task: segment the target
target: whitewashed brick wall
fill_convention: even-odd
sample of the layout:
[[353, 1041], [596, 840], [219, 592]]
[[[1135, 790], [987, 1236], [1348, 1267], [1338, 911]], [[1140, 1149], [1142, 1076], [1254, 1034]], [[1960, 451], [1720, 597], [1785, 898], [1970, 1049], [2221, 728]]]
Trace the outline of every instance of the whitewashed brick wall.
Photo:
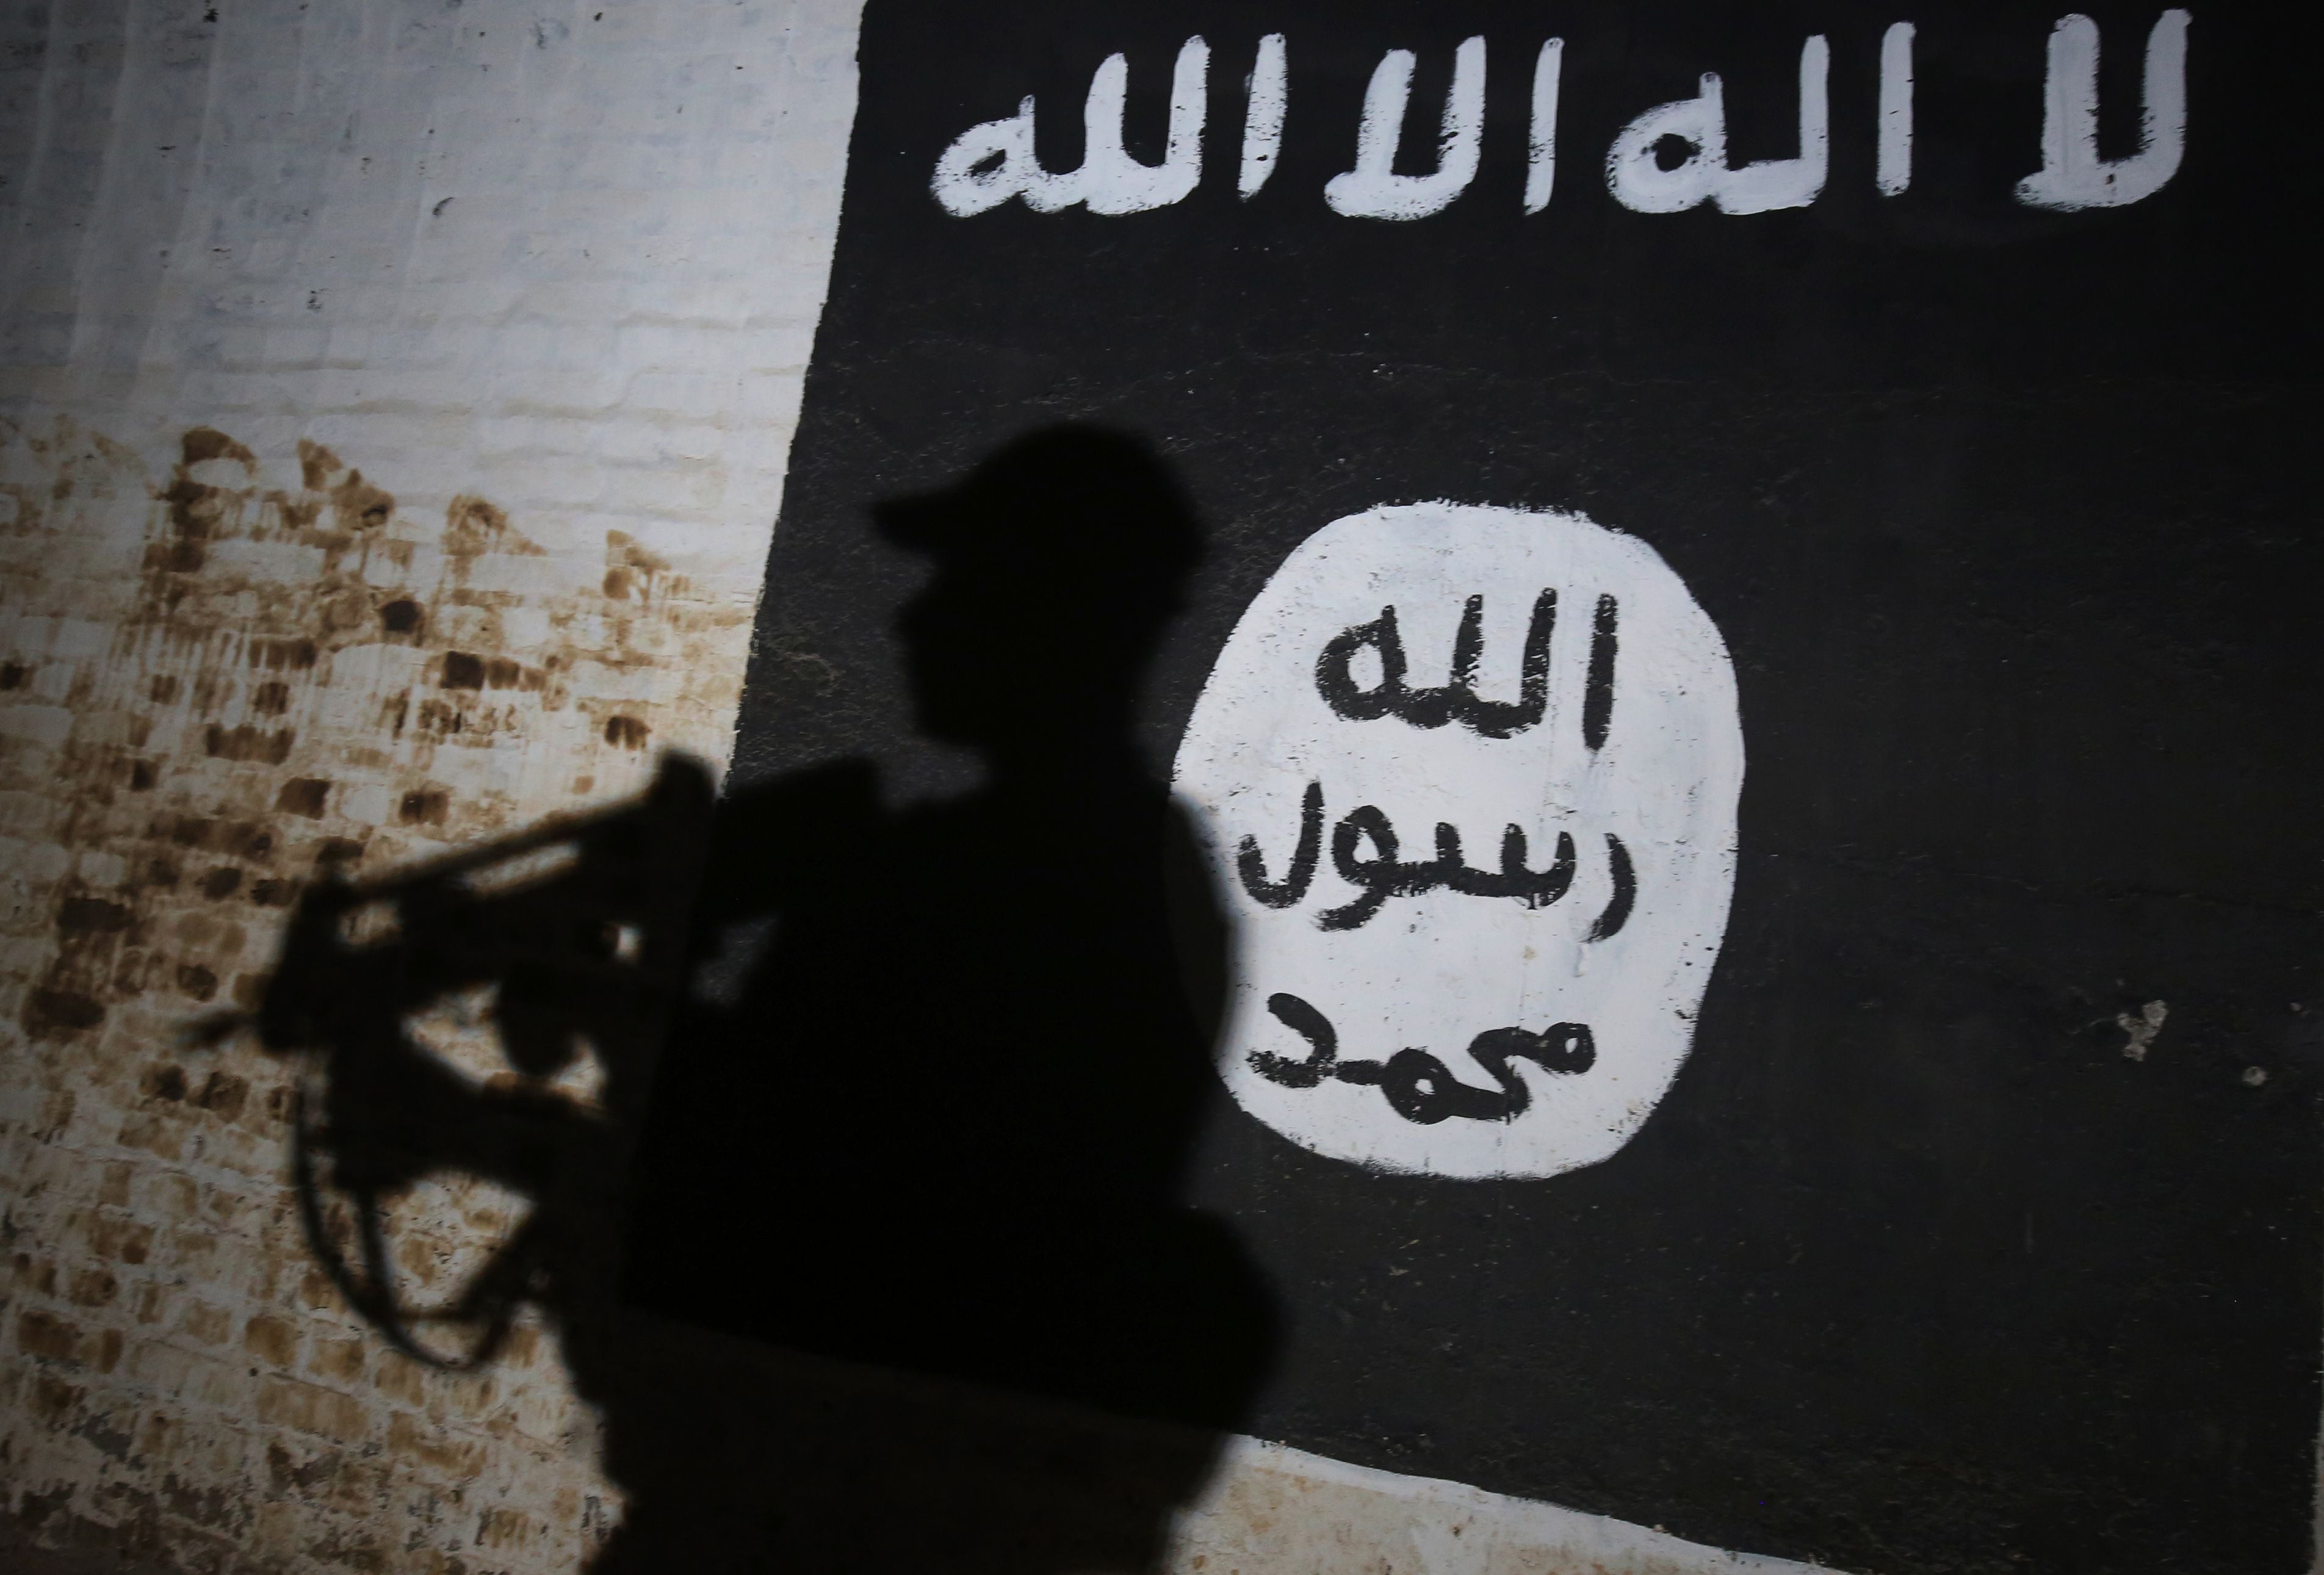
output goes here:
[[[237, 1039], [209, 1051], [178, 1044], [188, 1020], [254, 999], [289, 903], [321, 853], [358, 848], [363, 872], [635, 789], [665, 746], [723, 760], [834, 232], [853, 91], [853, 5], [272, 0], [219, 5], [63, 0], [0, 18], [0, 1173], [8, 1252], [0, 1353], [0, 1478], [44, 1537], [152, 1546], [217, 1568], [574, 1570], [618, 1509], [549, 1340], [529, 1330], [489, 1377], [447, 1378], [397, 1357], [352, 1319], [309, 1263], [285, 1191], [284, 1067]], [[505, 1222], [507, 1201], [439, 1189], [409, 1236], [447, 1260]], [[447, 659], [466, 655], [547, 674], [536, 686], [446, 687]], [[381, 612], [401, 602], [421, 612], [401, 632]]]

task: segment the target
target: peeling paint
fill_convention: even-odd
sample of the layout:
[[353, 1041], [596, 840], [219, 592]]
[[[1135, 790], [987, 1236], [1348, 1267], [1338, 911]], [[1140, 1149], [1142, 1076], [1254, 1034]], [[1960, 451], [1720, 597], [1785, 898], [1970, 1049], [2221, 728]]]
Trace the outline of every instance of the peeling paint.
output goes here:
[[2127, 1013], [2116, 1014], [2116, 1024], [2124, 1030], [2127, 1037], [2122, 1052], [2126, 1058], [2135, 1061], [2144, 1061], [2168, 1017], [2168, 1003], [2154, 999], [2144, 1004], [2136, 1016]]
[[[76, 705], [69, 733], [52, 749], [20, 734], [0, 741], [0, 770], [28, 793], [52, 780], [74, 790], [58, 840], [70, 850], [106, 850], [133, 873], [100, 887], [79, 867], [54, 888], [54, 951], [17, 1015], [28, 1034], [51, 1040], [96, 1032], [115, 1003], [171, 980], [216, 993], [224, 929], [202, 938], [171, 923], [210, 904], [237, 914], [287, 906], [320, 861], [379, 862], [505, 827], [549, 795], [508, 788], [526, 773], [495, 756], [556, 757], [560, 788], [578, 775], [618, 791], [650, 739], [715, 745], [733, 709], [744, 604], [707, 600], [619, 530], [606, 533], [602, 566], [567, 572], [486, 498], [457, 495], [438, 522], [400, 513], [393, 496], [325, 447], [300, 442], [299, 489], [268, 489], [251, 448], [211, 426], [188, 429], [171, 473], [147, 480], [124, 447], [61, 424], [36, 450], [26, 432], [0, 431], [0, 488], [17, 503], [15, 535], [38, 539], [150, 498], [135, 587], [102, 652], [64, 664], [34, 643], [46, 630], [22, 619], [8, 631], [10, 668], [62, 668]], [[41, 585], [42, 554], [9, 574], [12, 605], [61, 602], [63, 588]], [[546, 642], [512, 648], [507, 630], [520, 611], [549, 631]], [[218, 856], [188, 884], [171, 851], [189, 846]]]
[[[198, 1026], [257, 1002], [283, 917], [318, 872], [385, 869], [635, 787], [665, 744], [723, 757], [742, 671], [757, 566], [706, 591], [623, 533], [528, 521], [476, 492], [422, 512], [408, 488], [309, 439], [278, 456], [215, 423], [183, 428], [157, 471], [129, 444], [63, 419], [0, 428], [0, 833], [14, 849], [0, 920], [0, 1045], [9, 1057], [8, 1141], [20, 1170], [7, 1220], [50, 1251], [13, 1255], [0, 1385], [31, 1386], [0, 1443], [19, 1520], [41, 1520], [39, 1488], [60, 1506], [47, 1524], [104, 1546], [197, 1549], [204, 1536], [274, 1551], [252, 1569], [416, 1568], [374, 1537], [391, 1501], [420, 1515], [437, 1568], [459, 1567], [441, 1542], [460, 1521], [501, 1569], [570, 1569], [576, 1538], [602, 1540], [620, 1508], [586, 1451], [545, 1455], [576, 1405], [540, 1329], [519, 1331], [531, 1359], [500, 1387], [403, 1372], [313, 1271], [282, 1185], [288, 1071], [236, 1039], [208, 1044]], [[397, 1204], [400, 1250], [420, 1282], [452, 1276], [521, 1216], [477, 1184], [447, 1180]], [[492, 1032], [489, 1008], [424, 1026], [451, 1054], [474, 1056]], [[91, 1209], [74, 1176], [106, 1164], [124, 1178], [112, 1202]], [[254, 1423], [270, 1432], [255, 1500], [240, 1465]], [[582, 1487], [596, 1504], [594, 1531], [579, 1525]]]

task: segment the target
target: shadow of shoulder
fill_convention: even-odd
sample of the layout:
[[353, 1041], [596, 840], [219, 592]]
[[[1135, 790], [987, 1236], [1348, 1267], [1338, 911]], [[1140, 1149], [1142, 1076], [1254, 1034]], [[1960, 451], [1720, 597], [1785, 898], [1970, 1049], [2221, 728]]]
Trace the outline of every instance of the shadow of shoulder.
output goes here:
[[808, 1356], [634, 1310], [623, 1312], [618, 1356], [596, 1369], [612, 1392], [597, 1398], [625, 1419], [607, 1438], [606, 1469], [630, 1494], [631, 1512], [591, 1568], [594, 1575], [678, 1570], [751, 1571], [844, 1569], [870, 1575], [943, 1570], [951, 1575], [1130, 1574], [1160, 1567], [1173, 1512], [1194, 1497], [1213, 1469], [1224, 1440], [1213, 1430], [1137, 1419], [970, 1383]]

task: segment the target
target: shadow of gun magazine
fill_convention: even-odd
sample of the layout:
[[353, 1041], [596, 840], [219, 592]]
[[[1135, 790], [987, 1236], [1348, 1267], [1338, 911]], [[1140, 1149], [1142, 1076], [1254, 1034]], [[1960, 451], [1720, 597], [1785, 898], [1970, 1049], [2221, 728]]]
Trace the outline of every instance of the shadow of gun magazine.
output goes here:
[[434, 860], [385, 879], [356, 882], [328, 877], [309, 889], [290, 921], [280, 958], [254, 1024], [270, 1050], [325, 1052], [392, 1030], [407, 1015], [480, 986], [496, 986], [493, 1014], [513, 1070], [529, 1077], [552, 1076], [569, 1064], [585, 1041], [604, 1055], [597, 1030], [616, 1018], [661, 1009], [683, 966], [686, 917], [711, 815], [712, 786], [698, 763], [672, 756], [643, 797], [596, 813], [553, 819], [523, 833]]

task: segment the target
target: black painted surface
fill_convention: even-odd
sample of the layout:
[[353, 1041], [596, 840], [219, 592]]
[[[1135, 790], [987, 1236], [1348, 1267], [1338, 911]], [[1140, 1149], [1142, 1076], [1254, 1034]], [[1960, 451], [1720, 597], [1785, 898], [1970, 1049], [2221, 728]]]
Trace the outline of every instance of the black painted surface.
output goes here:
[[[874, 756], [906, 791], [964, 779], [952, 760], [918, 745], [892, 621], [923, 569], [874, 534], [872, 504], [948, 484], [1012, 438], [1065, 419], [1093, 419], [1157, 444], [1212, 532], [1194, 603], [1162, 655], [1141, 740], [1164, 764], [1219, 644], [1282, 556], [1329, 520], [1421, 497], [1579, 510], [1651, 542], [1721, 627], [1738, 665], [1748, 758], [1736, 903], [1692, 1061], [1644, 1132], [1608, 1164], [1545, 1182], [1477, 1184], [1374, 1175], [1304, 1153], [1215, 1099], [1197, 1195], [1235, 1224], [1289, 1312], [1288, 1349], [1250, 1430], [1340, 1458], [1548, 1498], [1732, 1546], [1883, 1571], [2305, 1569], [2318, 1416], [2319, 943], [2324, 943], [2313, 440], [2312, 156], [2295, 126], [2317, 30], [2281, 7], [2194, 8], [2186, 163], [2161, 194], [2123, 210], [2042, 214], [2010, 197], [2038, 162], [2046, 6], [1953, 5], [1896, 15], [1825, 5], [1090, 6], [871, 3], [838, 251], [771, 565], [737, 760], [744, 782], [839, 756]], [[1073, 167], [1089, 72], [1114, 50], [1130, 57], [1130, 151], [1158, 158], [1169, 60], [1195, 30], [1213, 46], [1206, 180], [1184, 204], [1137, 216], [943, 213], [927, 182], [952, 137], [1038, 95], [1044, 164]], [[1812, 208], [1747, 217], [1627, 213], [1605, 191], [1602, 151], [1628, 118], [1722, 72], [1736, 160], [1790, 153], [1797, 51], [1811, 31], [1832, 42], [1832, 173]], [[1446, 212], [1409, 225], [1342, 219], [1323, 205], [1323, 182], [1350, 165], [1364, 81], [1384, 49], [1418, 50], [1412, 125], [1425, 143], [1459, 40], [1479, 32], [1491, 50], [1482, 172]], [[1872, 189], [1874, 83], [1881, 28], [1918, 24], [1916, 176], [1899, 198]], [[1262, 31], [1287, 34], [1291, 100], [1281, 167], [1248, 204], [1233, 192], [1243, 75]], [[1545, 214], [1520, 213], [1528, 72], [1549, 30], [1567, 40], [1557, 193]], [[2105, 149], [2127, 151], [2148, 7], [2101, 7]], [[2160, 999], [2170, 1016], [2142, 1062], [2114, 1019]]]

